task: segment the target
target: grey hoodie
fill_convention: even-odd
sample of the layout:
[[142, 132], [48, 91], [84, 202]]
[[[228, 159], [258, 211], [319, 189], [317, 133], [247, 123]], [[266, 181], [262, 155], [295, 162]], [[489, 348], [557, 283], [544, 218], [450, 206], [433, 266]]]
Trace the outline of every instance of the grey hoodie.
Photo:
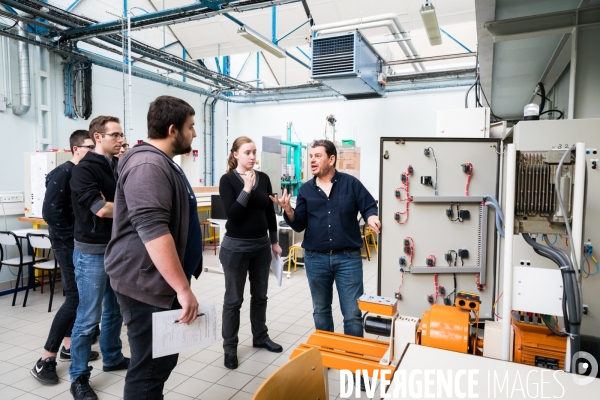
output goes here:
[[119, 161], [119, 178], [115, 195], [112, 236], [105, 253], [105, 269], [110, 278], [111, 285], [114, 290], [141, 302], [170, 310], [177, 293], [164, 279], [153, 263], [145, 247], [145, 243], [169, 233], [173, 236], [179, 259], [183, 263], [188, 233], [189, 209], [188, 193], [184, 177], [181, 171], [167, 155], [150, 144], [142, 143], [125, 153]]

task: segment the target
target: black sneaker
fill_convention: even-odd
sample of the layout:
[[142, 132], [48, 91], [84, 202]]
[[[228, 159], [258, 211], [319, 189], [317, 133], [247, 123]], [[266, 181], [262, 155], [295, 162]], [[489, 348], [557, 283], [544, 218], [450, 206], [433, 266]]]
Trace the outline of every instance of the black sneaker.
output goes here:
[[56, 368], [57, 364], [54, 357], [50, 357], [44, 360], [40, 359], [36, 363], [31, 371], [30, 371], [32, 376], [41, 382], [45, 384], [57, 384], [59, 379], [56, 373]]
[[127, 370], [129, 366], [130, 362], [130, 358], [124, 357], [124, 359], [118, 364], [114, 366], [103, 366], [103, 371], [106, 372], [121, 370]]
[[[70, 349], [65, 349], [64, 346], [61, 346], [60, 354], [59, 357], [59, 361], [64, 362], [68, 362], [72, 361], [70, 353]], [[93, 361], [98, 359], [100, 354], [96, 351], [91, 350], [88, 360], [89, 361]]]
[[96, 394], [89, 384], [89, 378], [85, 376], [80, 376], [72, 383], [70, 388], [70, 392], [75, 400], [97, 400], [98, 398]]

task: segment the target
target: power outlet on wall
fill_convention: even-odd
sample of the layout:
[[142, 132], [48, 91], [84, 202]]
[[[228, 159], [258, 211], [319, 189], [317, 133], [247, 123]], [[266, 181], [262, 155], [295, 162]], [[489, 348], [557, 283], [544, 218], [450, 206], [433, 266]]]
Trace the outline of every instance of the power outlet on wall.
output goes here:
[[0, 202], [4, 203], [8, 203], [23, 202], [24, 200], [24, 196], [22, 192], [0, 192]]

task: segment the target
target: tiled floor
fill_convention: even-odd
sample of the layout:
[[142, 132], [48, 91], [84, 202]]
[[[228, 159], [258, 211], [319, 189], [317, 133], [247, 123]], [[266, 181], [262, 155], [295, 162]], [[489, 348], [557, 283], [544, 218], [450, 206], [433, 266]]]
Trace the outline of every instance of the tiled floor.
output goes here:
[[[270, 337], [284, 347], [284, 353], [278, 354], [253, 348], [249, 318], [249, 285], [246, 285], [245, 301], [242, 307], [238, 354], [240, 364], [237, 370], [229, 370], [223, 367], [222, 341], [218, 342], [206, 349], [181, 353], [178, 364], [165, 385], [165, 400], [194, 399], [219, 400], [231, 399], [238, 400], [251, 399], [253, 394], [267, 377], [287, 361], [292, 351], [298, 344], [303, 343], [314, 329], [311, 298], [304, 269], [299, 268], [290, 279], [283, 279], [282, 287], [278, 287], [274, 274], [270, 275], [267, 319]], [[0, 399], [72, 399], [68, 371], [69, 363], [59, 363], [56, 369], [61, 381], [56, 385], [43, 385], [30, 375], [30, 370], [41, 355], [51, 322], [63, 299], [61, 287], [57, 284], [52, 312], [47, 313], [49, 290], [30, 292], [27, 308], [21, 307], [24, 293], [19, 291], [16, 307], [11, 307], [12, 295], [0, 296]], [[125, 371], [102, 372], [102, 360], [90, 363], [93, 367], [91, 385], [101, 399], [122, 399]], [[204, 272], [197, 281], [193, 279], [192, 288], [200, 302], [214, 300], [220, 317], [224, 292], [224, 276], [218, 273]], [[377, 283], [377, 259], [364, 260], [364, 284], [366, 293], [376, 293]], [[340, 398], [339, 371], [329, 370], [329, 390], [330, 400]], [[334, 319], [337, 331], [343, 332], [341, 311], [334, 296]], [[208, 250], [204, 252], [204, 266], [218, 265], [217, 257]], [[126, 327], [122, 327], [123, 353], [129, 355]]]

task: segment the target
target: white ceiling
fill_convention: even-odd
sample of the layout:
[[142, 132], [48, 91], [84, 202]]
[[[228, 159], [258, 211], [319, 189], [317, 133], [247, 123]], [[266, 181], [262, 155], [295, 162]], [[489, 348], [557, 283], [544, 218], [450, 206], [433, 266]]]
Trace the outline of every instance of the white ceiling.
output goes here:
[[[347, 20], [393, 12], [398, 15], [405, 29], [409, 31], [414, 44], [420, 55], [424, 57], [466, 52], [463, 48], [443, 34], [443, 45], [430, 47], [419, 13], [423, 0], [307, 0], [315, 23], [320, 24]], [[224, 16], [218, 16], [207, 19], [169, 26], [193, 59], [204, 59], [218, 56], [244, 54], [260, 51], [260, 48], [237, 34], [238, 25]], [[434, 0], [439, 26], [474, 52], [476, 49], [475, 8], [473, 0]], [[309, 79], [309, 70], [291, 59], [279, 59], [263, 51], [265, 58], [280, 84], [294, 85], [306, 83]], [[301, 3], [297, 2], [277, 7], [276, 26], [276, 37], [281, 37], [306, 21], [306, 15]], [[272, 37], [272, 8], [239, 13], [230, 14], [269, 39]], [[310, 26], [307, 24], [278, 43], [303, 62], [309, 63], [308, 59], [295, 47], [298, 46], [310, 56], [310, 49], [307, 43]], [[474, 65], [475, 59], [471, 58], [427, 63], [426, 68], [437, 69]], [[388, 60], [406, 59], [396, 43], [376, 45], [378, 51]], [[372, 29], [363, 31], [371, 42], [390, 40], [389, 32], [383, 29]], [[190, 4], [192, 0], [165, 0], [165, 8]], [[396, 73], [401, 73], [414, 71], [410, 65], [395, 66]], [[150, 0], [158, 11], [163, 8], [163, 0]]]
[[[175, 25], [171, 25], [172, 30], [188, 51], [192, 58], [197, 59], [227, 55], [248, 53], [258, 51], [258, 47], [237, 34], [238, 25], [223, 16], [219, 16], [208, 19]], [[419, 11], [422, 0], [308, 0], [308, 4], [316, 24], [334, 22], [386, 13], [397, 13], [406, 29], [417, 32], [423, 29]], [[469, 23], [474, 24], [474, 0], [440, 0], [434, 3], [440, 26], [444, 27]], [[306, 16], [301, 3], [298, 2], [277, 7], [277, 25], [276, 29], [278, 38], [306, 21]], [[271, 38], [272, 14], [271, 7], [261, 10], [230, 14], [268, 38]], [[280, 42], [280, 46], [285, 48], [306, 45], [306, 38], [309, 34], [309, 28], [307, 24]], [[191, 3], [191, 0], [165, 0], [165, 7], [169, 8]], [[420, 49], [421, 54], [428, 55], [439, 54], [442, 46], [430, 49]], [[150, 0], [158, 11], [162, 8], [163, 0]], [[372, 30], [372, 35], [385, 34], [384, 30]], [[456, 33], [468, 41], [467, 35]], [[470, 34], [475, 38], [474, 28]]]

